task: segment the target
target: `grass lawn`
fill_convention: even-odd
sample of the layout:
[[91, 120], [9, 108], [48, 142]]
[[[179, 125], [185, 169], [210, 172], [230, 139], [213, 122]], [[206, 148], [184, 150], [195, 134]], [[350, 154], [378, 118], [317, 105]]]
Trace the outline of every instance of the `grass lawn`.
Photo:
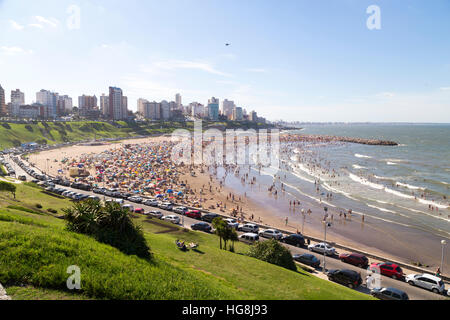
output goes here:
[[[142, 226], [154, 257], [151, 261], [127, 255], [112, 247], [98, 242], [90, 237], [66, 231], [64, 221], [47, 212], [48, 208], [58, 209], [58, 216], [62, 208], [69, 206], [70, 201], [53, 197], [30, 185], [17, 185], [17, 201], [5, 193], [0, 193], [0, 281], [13, 299], [373, 299], [368, 296], [342, 286], [315, 277], [301, 270], [294, 272], [244, 255], [249, 247], [242, 243], [235, 243], [235, 253], [219, 249], [219, 238], [213, 235], [182, 229], [164, 221], [137, 215], [135, 221]], [[73, 292], [66, 289], [67, 267], [75, 264], [81, 268], [81, 291]], [[174, 243], [176, 239], [200, 243], [198, 251], [183, 252], [177, 249]], [[40, 203], [44, 208], [37, 209], [35, 203]]]

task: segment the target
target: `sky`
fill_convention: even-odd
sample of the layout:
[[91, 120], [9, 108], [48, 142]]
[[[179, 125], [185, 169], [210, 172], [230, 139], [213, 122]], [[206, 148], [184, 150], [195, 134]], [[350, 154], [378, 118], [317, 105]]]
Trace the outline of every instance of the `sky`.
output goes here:
[[[26, 103], [36, 100], [36, 92], [43, 89], [70, 95], [77, 106], [79, 95], [107, 94], [109, 85], [120, 87], [128, 98], [128, 107], [135, 111], [138, 97], [152, 101], [175, 100], [175, 94], [179, 92], [185, 105], [195, 101], [205, 104], [211, 96], [234, 101], [238, 105], [270, 120], [329, 122], [450, 122], [450, 1], [378, 0], [281, 0], [157, 0], [98, 1], [56, 0], [0, 0], [0, 84], [6, 91], [8, 102], [11, 90], [18, 88], [25, 93]], [[379, 17], [367, 8], [374, 5], [379, 8]], [[368, 29], [368, 21], [378, 23], [379, 28]]]

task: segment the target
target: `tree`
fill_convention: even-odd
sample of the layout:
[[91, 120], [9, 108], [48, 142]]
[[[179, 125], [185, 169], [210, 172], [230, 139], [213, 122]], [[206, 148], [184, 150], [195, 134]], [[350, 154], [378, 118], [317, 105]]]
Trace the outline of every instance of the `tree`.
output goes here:
[[11, 192], [13, 195], [15, 200], [16, 197], [15, 194], [16, 190], [16, 186], [12, 183], [11, 183], [4, 181], [0, 181], [0, 191], [3, 192]]
[[99, 241], [110, 245], [129, 255], [136, 255], [142, 258], [151, 258], [151, 253], [141, 228], [133, 223], [128, 210], [122, 207], [117, 203], [108, 203], [104, 206], [97, 200], [90, 200], [74, 203], [72, 208], [63, 209], [67, 223], [67, 230], [89, 235], [94, 237]]
[[235, 229], [228, 227], [228, 231], [227, 236], [228, 240], [232, 241], [231, 242], [230, 251], [233, 252], [234, 252], [234, 243], [239, 240], [238, 235]]
[[220, 242], [220, 249], [222, 249], [222, 239], [224, 242], [224, 248], [226, 251], [226, 244], [228, 240], [227, 236], [227, 232], [228, 226], [226, 222], [220, 217], [217, 217], [213, 219], [212, 224], [215, 229], [216, 229], [215, 233], [219, 236]]
[[266, 241], [258, 242], [254, 245], [252, 245], [248, 254], [250, 256], [273, 264], [292, 270], [297, 271], [296, 265], [290, 252], [286, 247], [282, 246], [279, 242], [274, 239], [271, 239]]

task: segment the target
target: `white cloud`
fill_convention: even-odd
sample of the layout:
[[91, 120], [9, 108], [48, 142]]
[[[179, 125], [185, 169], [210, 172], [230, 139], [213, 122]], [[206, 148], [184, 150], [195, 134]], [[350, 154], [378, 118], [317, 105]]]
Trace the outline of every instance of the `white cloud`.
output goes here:
[[208, 62], [200, 61], [173, 60], [167, 60], [161, 61], [156, 62], [149, 66], [144, 66], [143, 69], [144, 72], [151, 73], [155, 71], [155, 69], [171, 70], [182, 69], [189, 69], [200, 70], [212, 74], [228, 77], [233, 76], [227, 73], [223, 72], [216, 69], [210, 64]]
[[34, 28], [43, 29], [44, 27], [42, 25], [38, 24], [30, 24], [27, 26]]
[[249, 72], [260, 73], [267, 73], [267, 70], [263, 68], [248, 68], [245, 70]]
[[9, 20], [10, 23], [13, 29], [18, 30], [22, 30], [25, 28], [23, 27], [25, 26], [21, 25], [15, 21], [13, 20]]
[[443, 91], [450, 91], [450, 87], [441, 87], [440, 90]]
[[31, 50], [29, 50], [18, 47], [13, 46], [9, 47], [7, 46], [3, 46], [1, 47], [0, 48], [0, 53], [4, 54], [5, 55], [12, 56], [20, 54], [31, 54], [34, 52]]
[[38, 21], [40, 24], [44, 24], [52, 27], [55, 28], [58, 26], [59, 22], [57, 19], [53, 18], [45, 18], [41, 16], [34, 16], [34, 19]]

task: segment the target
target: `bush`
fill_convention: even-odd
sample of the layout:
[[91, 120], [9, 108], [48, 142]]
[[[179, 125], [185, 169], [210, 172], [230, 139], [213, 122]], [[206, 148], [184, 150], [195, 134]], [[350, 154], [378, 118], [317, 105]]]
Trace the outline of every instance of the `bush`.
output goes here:
[[50, 208], [47, 209], [48, 212], [56, 214], [58, 211], [54, 209]]
[[250, 256], [269, 263], [273, 264], [292, 270], [296, 271], [297, 269], [296, 265], [290, 252], [287, 248], [283, 246], [277, 241], [272, 239], [266, 241], [258, 242], [254, 245], [252, 245], [248, 254]]
[[2, 123], [1, 125], [6, 129], [11, 129], [10, 125], [7, 123]]
[[40, 204], [36, 204], [36, 208], [41, 209], [42, 207], [42, 205]]
[[118, 203], [108, 203], [103, 207], [100, 202], [95, 200], [88, 200], [74, 203], [73, 208], [63, 209], [67, 223], [67, 230], [93, 236], [99, 241], [110, 245], [129, 255], [136, 255], [142, 258], [151, 258], [150, 249], [146, 242], [142, 229], [134, 224], [129, 214], [127, 209], [122, 208]]
[[33, 128], [29, 125], [26, 125], [25, 128], [26, 129], [30, 132], [33, 132]]

